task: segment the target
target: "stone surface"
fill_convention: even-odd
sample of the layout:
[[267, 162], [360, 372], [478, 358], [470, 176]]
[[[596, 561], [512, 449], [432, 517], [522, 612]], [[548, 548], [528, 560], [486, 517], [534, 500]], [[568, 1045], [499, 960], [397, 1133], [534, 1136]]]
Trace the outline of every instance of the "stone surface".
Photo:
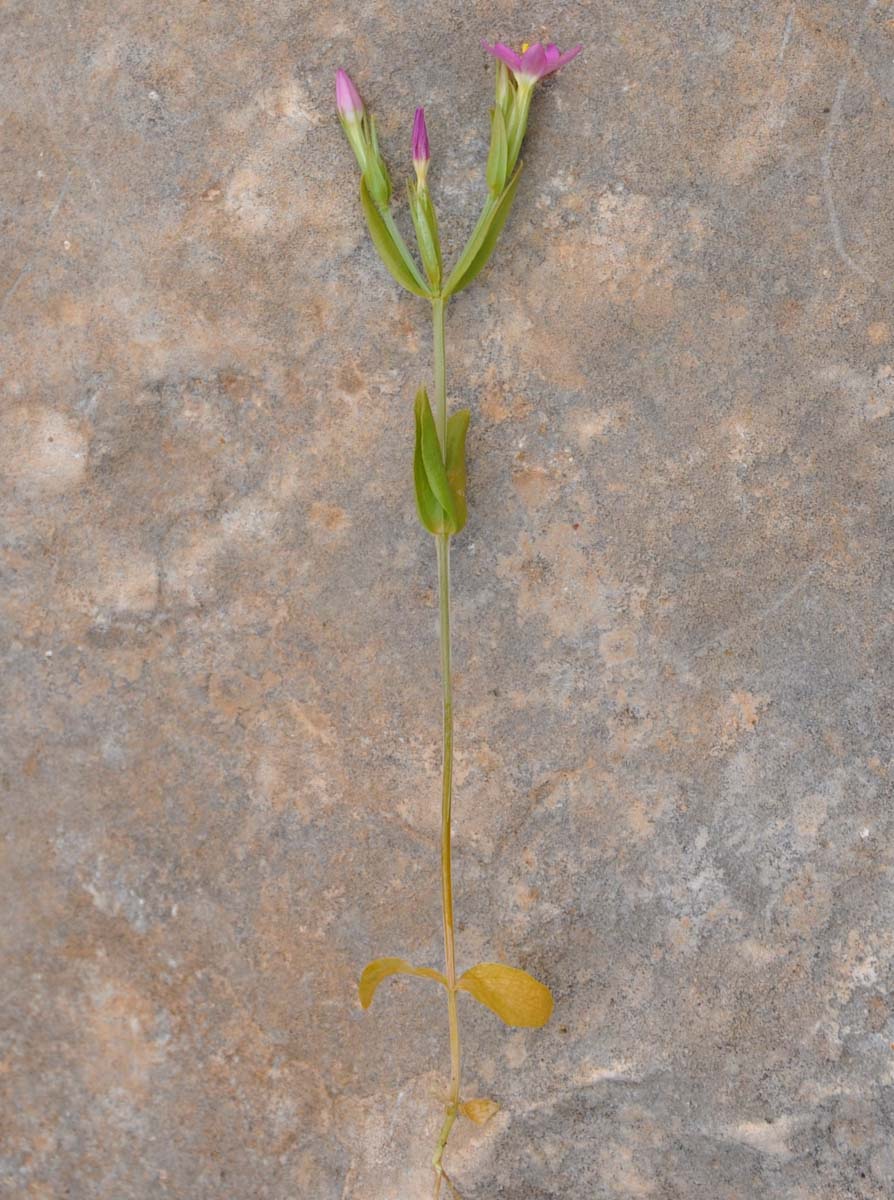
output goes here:
[[433, 548], [415, 521], [409, 473], [412, 393], [431, 373], [427, 311], [384, 275], [361, 225], [353, 160], [332, 112], [333, 70], [347, 65], [376, 111], [396, 180], [406, 171], [413, 106], [425, 101], [436, 160], [431, 173], [446, 241], [455, 254], [480, 205], [491, 79], [479, 38], [581, 40], [585, 53], [537, 97], [516, 208], [490, 269], [449, 308], [450, 400], [471, 405], [469, 524], [454, 550], [458, 734], [456, 876], [461, 964], [497, 958], [531, 969], [555, 990], [556, 1016], [543, 1032], [513, 1031], [464, 998], [467, 1093], [494, 1096], [502, 1112], [484, 1129], [460, 1128], [448, 1157], [466, 1199], [881, 1200], [894, 1190], [894, 1043], [891, 777], [894, 7], [889, 3], [548, 2], [524, 17], [516, 4], [376, 2], [372, 4], [10, 0], [3, 12], [2, 474], [3, 478], [3, 946], [0, 1195], [77, 1200], [404, 1200], [427, 1195], [447, 1050], [442, 996], [424, 980], [390, 981], [363, 1014], [353, 982], [366, 959], [385, 953], [438, 964], [438, 698]]

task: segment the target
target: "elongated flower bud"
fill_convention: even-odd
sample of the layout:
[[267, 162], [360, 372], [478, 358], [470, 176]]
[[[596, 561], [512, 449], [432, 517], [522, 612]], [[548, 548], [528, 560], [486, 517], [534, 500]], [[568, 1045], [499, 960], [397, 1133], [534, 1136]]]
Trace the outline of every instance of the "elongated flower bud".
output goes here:
[[347, 138], [355, 154], [361, 172], [366, 172], [369, 146], [366, 128], [366, 118], [365, 107], [358, 91], [346, 71], [339, 69], [336, 74], [336, 106], [341, 124]]
[[391, 197], [391, 184], [387, 168], [378, 146], [375, 118], [368, 114], [358, 91], [347, 73], [340, 68], [336, 74], [336, 104], [341, 124], [353, 149], [370, 195], [378, 207], [387, 208]]
[[412, 155], [419, 188], [423, 190], [426, 186], [427, 171], [431, 155], [423, 107], [417, 107], [415, 114], [412, 137]]
[[364, 114], [364, 105], [361, 97], [349, 75], [342, 69], [338, 69], [336, 75], [336, 104], [339, 115], [343, 121], [360, 123]]

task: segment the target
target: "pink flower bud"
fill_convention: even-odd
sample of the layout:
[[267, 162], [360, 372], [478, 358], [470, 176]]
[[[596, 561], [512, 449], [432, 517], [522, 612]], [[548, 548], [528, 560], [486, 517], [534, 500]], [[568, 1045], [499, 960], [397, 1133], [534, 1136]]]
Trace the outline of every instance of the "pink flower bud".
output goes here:
[[424, 113], [424, 108], [418, 107], [415, 113], [412, 138], [412, 155], [419, 188], [425, 190], [427, 173], [430, 157], [430, 149]]
[[364, 105], [359, 93], [346, 71], [339, 69], [336, 74], [336, 105], [340, 116], [344, 121], [353, 122], [358, 122], [362, 119], [364, 112]]
[[430, 161], [431, 155], [423, 107], [418, 107], [415, 113], [412, 138], [412, 158], [418, 169], [419, 164]]

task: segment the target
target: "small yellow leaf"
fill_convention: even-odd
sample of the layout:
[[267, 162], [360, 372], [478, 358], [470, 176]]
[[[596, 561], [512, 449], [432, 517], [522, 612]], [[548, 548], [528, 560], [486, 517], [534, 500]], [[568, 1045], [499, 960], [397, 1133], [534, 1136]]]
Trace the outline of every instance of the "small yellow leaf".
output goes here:
[[500, 1107], [495, 1101], [485, 1098], [478, 1098], [464, 1101], [460, 1107], [462, 1113], [476, 1124], [483, 1125], [496, 1114]]
[[363, 1008], [368, 1008], [379, 985], [387, 976], [400, 973], [434, 979], [446, 987], [448, 980], [439, 972], [431, 968], [413, 966], [404, 960], [396, 957], [385, 957], [370, 962], [363, 970], [358, 985], [360, 1001]]
[[457, 988], [468, 992], [478, 1001], [491, 1009], [508, 1025], [522, 1027], [540, 1027], [548, 1021], [553, 1009], [553, 998], [548, 988], [520, 969], [497, 963], [481, 963], [467, 970], [457, 983]]

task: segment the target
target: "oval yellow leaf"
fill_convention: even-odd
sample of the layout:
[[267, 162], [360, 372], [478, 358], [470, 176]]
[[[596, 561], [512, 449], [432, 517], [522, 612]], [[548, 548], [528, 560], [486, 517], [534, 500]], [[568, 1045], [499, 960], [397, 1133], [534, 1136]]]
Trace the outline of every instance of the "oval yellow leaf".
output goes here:
[[467, 970], [457, 983], [457, 988], [466, 991], [497, 1014], [507, 1025], [522, 1027], [541, 1027], [548, 1021], [553, 1009], [553, 998], [548, 988], [520, 969], [497, 963], [481, 963]]
[[462, 1102], [460, 1108], [461, 1112], [476, 1124], [483, 1125], [496, 1114], [500, 1107], [495, 1101], [485, 1098], [477, 1098]]
[[434, 979], [446, 987], [448, 980], [439, 972], [431, 968], [413, 966], [404, 960], [396, 957], [385, 957], [370, 962], [363, 970], [358, 985], [359, 997], [363, 1009], [369, 1008], [378, 985], [388, 976], [401, 973]]

